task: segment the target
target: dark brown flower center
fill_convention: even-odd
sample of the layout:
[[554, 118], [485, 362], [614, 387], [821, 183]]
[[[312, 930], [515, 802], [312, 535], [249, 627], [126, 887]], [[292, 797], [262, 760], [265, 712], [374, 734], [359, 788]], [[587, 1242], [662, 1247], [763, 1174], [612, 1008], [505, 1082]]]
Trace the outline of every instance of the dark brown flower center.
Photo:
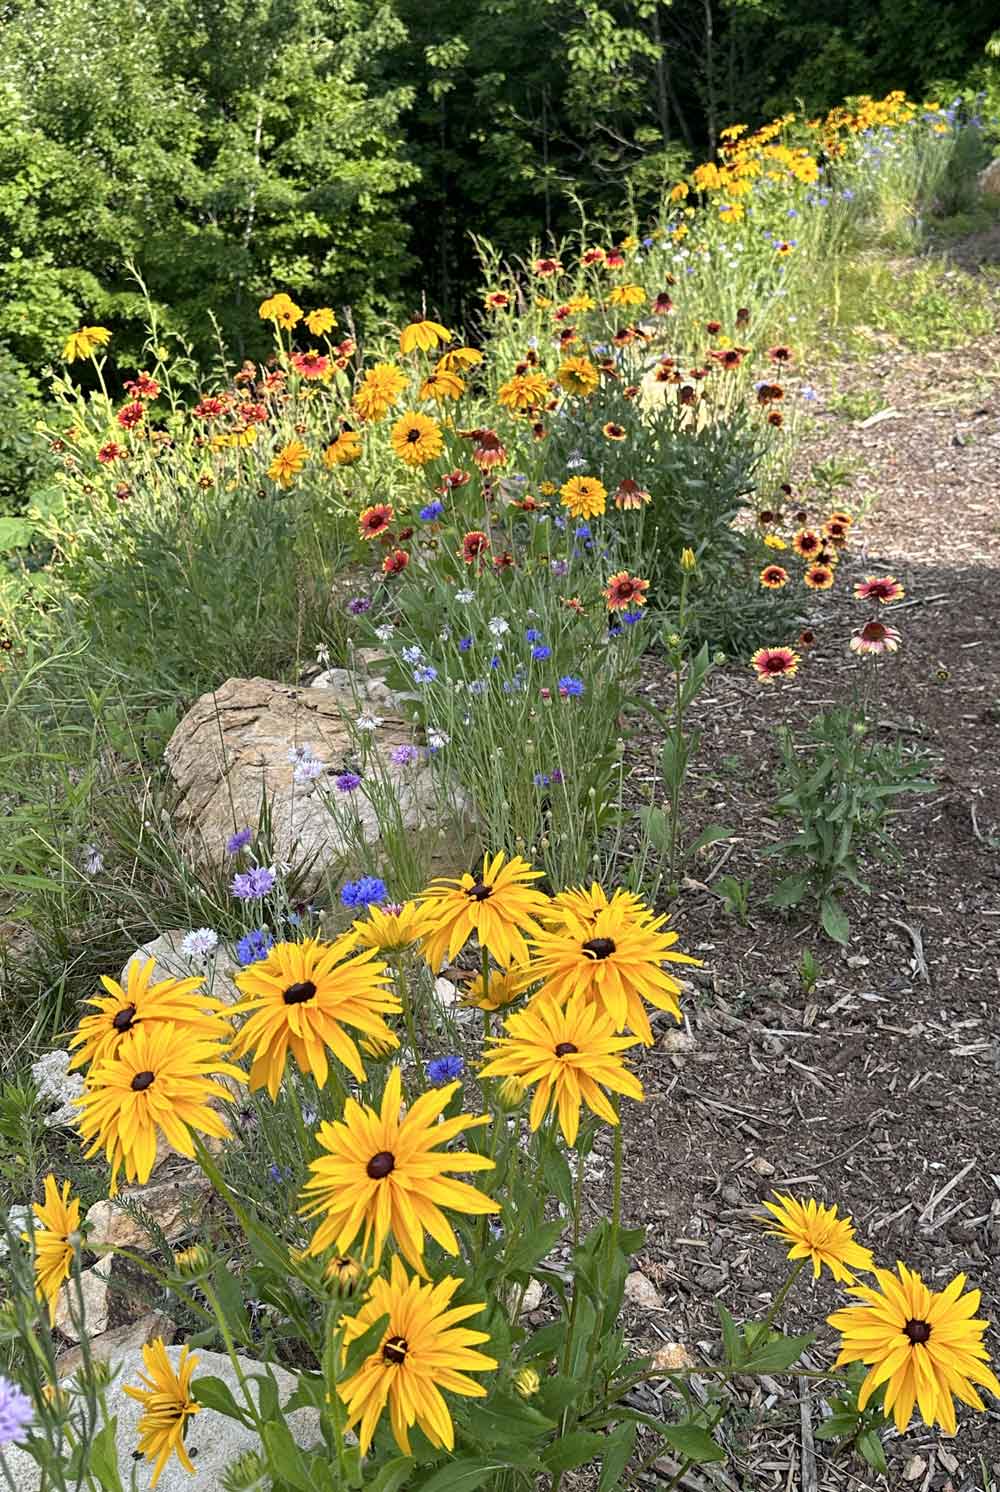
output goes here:
[[295, 983], [285, 989], [282, 999], [286, 1005], [295, 1005], [308, 1002], [316, 995], [316, 985], [311, 981], [307, 980], [302, 982]]
[[582, 943], [582, 950], [587, 956], [595, 960], [604, 960], [616, 952], [616, 944], [613, 939], [605, 937], [597, 937]]
[[131, 1082], [131, 1090], [138, 1092], [144, 1092], [153, 1084], [155, 1077], [154, 1072], [147, 1070], [135, 1074]]
[[395, 1168], [395, 1158], [391, 1152], [386, 1151], [375, 1154], [366, 1166], [366, 1172], [369, 1178], [376, 1180], [385, 1179]]
[[883, 641], [887, 634], [887, 630], [884, 624], [877, 622], [870, 622], [865, 625], [862, 634], [863, 638], [867, 641], [876, 642]]
[[471, 899], [481, 902], [491, 897], [493, 893], [492, 888], [481, 881], [475, 883], [472, 887], [466, 889], [466, 895]]
[[131, 1029], [134, 1023], [134, 1019], [136, 1007], [133, 1003], [118, 1012], [114, 1017], [112, 1023], [113, 1027], [116, 1031], [121, 1033], [126, 1032]]
[[577, 1053], [579, 1049], [574, 1043], [566, 1041], [558, 1044], [555, 1049], [555, 1055], [560, 1058], [568, 1055]]
[[925, 1343], [930, 1339], [932, 1330], [931, 1326], [927, 1321], [916, 1318], [910, 1318], [903, 1327], [904, 1334], [913, 1345]]
[[408, 1341], [400, 1335], [388, 1338], [382, 1348], [382, 1356], [385, 1361], [398, 1365], [404, 1363], [408, 1350]]
[[415, 443], [419, 441], [421, 437], [421, 431], [417, 428], [411, 428], [406, 434], [406, 440], [410, 443]]

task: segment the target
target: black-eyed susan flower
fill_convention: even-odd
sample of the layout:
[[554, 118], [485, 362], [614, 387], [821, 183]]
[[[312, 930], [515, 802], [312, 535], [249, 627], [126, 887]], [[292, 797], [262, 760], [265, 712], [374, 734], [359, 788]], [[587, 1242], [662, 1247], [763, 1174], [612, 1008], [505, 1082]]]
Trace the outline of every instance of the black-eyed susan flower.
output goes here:
[[322, 307], [307, 313], [304, 319], [309, 331], [316, 336], [322, 335], [332, 330], [336, 325], [336, 316], [332, 309], [327, 307]]
[[420, 935], [423, 923], [422, 915], [418, 904], [412, 900], [402, 904], [368, 905], [366, 918], [352, 924], [360, 946], [384, 952], [399, 952], [413, 945]]
[[788, 571], [778, 564], [767, 565], [760, 573], [759, 578], [761, 586], [768, 589], [779, 589], [785, 586], [789, 580]]
[[111, 1195], [116, 1194], [118, 1173], [123, 1169], [129, 1181], [147, 1182], [156, 1158], [157, 1138], [160, 1133], [175, 1150], [189, 1158], [194, 1157], [193, 1131], [224, 1139], [231, 1133], [211, 1101], [233, 1103], [232, 1093], [213, 1079], [219, 1075], [244, 1083], [246, 1074], [225, 1060], [220, 1043], [194, 1038], [190, 1030], [164, 1021], [140, 1025], [114, 1055], [92, 1064], [82, 1096], [76, 1102], [80, 1110], [79, 1127], [83, 1140], [89, 1143], [88, 1158], [104, 1150], [112, 1170]]
[[813, 559], [822, 551], [823, 543], [821, 536], [813, 530], [801, 529], [796, 532], [792, 540], [792, 547], [801, 558], [808, 561]]
[[378, 363], [368, 370], [353, 397], [354, 406], [359, 416], [364, 420], [373, 422], [382, 419], [399, 398], [408, 385], [408, 377], [392, 363]]
[[803, 1202], [789, 1195], [775, 1193], [775, 1201], [764, 1201], [763, 1205], [772, 1215], [766, 1231], [782, 1240], [788, 1246], [788, 1257], [791, 1261], [811, 1259], [814, 1278], [818, 1278], [824, 1264], [839, 1283], [854, 1284], [853, 1268], [868, 1272], [874, 1269], [874, 1262], [870, 1251], [855, 1241], [853, 1221], [848, 1217], [839, 1218], [836, 1206], [827, 1206], [810, 1198]]
[[34, 1253], [34, 1270], [38, 1297], [48, 1303], [50, 1322], [54, 1325], [59, 1291], [71, 1272], [74, 1256], [74, 1237], [80, 1234], [80, 1201], [70, 1196], [70, 1184], [67, 1180], [60, 1189], [54, 1176], [50, 1172], [44, 1180], [44, 1202], [32, 1204], [36, 1222], [33, 1235]]
[[196, 1468], [185, 1450], [184, 1438], [187, 1421], [203, 1407], [192, 1396], [191, 1379], [199, 1360], [186, 1345], [181, 1350], [175, 1370], [161, 1337], [142, 1347], [145, 1372], [139, 1374], [142, 1387], [124, 1386], [124, 1393], [142, 1405], [143, 1412], [138, 1425], [138, 1450], [147, 1461], [156, 1462], [150, 1484], [154, 1489], [171, 1455], [175, 1454], [186, 1471], [193, 1474]]
[[358, 521], [359, 527], [359, 534], [362, 539], [371, 539], [378, 538], [389, 529], [394, 517], [394, 510], [391, 504], [375, 504], [365, 509], [360, 513]]
[[532, 938], [532, 968], [543, 983], [538, 997], [563, 1002], [577, 996], [599, 1007], [612, 1023], [613, 1031], [631, 1030], [645, 1045], [652, 1045], [653, 1038], [644, 1000], [680, 1020], [680, 984], [661, 967], [666, 962], [699, 965], [701, 961], [673, 949], [678, 937], [677, 932], [663, 932], [667, 917], [655, 917], [629, 893], [618, 891], [595, 916], [579, 917], [566, 908], [559, 925]]
[[500, 386], [497, 395], [498, 402], [505, 407], [517, 411], [527, 411], [543, 407], [548, 400], [550, 391], [548, 381], [542, 372], [529, 371], [516, 375]]
[[95, 327], [84, 327], [73, 333], [67, 338], [63, 348], [62, 357], [67, 363], [88, 358], [110, 341], [111, 333], [107, 328]]
[[400, 335], [400, 352], [406, 355], [414, 350], [429, 351], [437, 346], [451, 341], [453, 334], [441, 324], [428, 319], [412, 322], [403, 329]]
[[267, 476], [284, 489], [290, 487], [295, 477], [302, 469], [308, 457], [308, 451], [301, 441], [293, 440], [285, 445], [273, 458], [267, 469]]
[[607, 490], [600, 481], [593, 477], [575, 477], [568, 480], [560, 489], [560, 501], [575, 519], [586, 519], [603, 515], [606, 509]]
[[599, 371], [589, 358], [581, 356], [566, 359], [560, 366], [556, 375], [558, 382], [568, 393], [580, 397], [590, 396], [599, 384]]
[[435, 365], [435, 372], [462, 372], [478, 365], [483, 361], [483, 354], [479, 349], [463, 346], [443, 353]]
[[382, 1412], [388, 1404], [393, 1435], [404, 1454], [410, 1454], [409, 1430], [417, 1424], [434, 1446], [454, 1450], [454, 1428], [442, 1390], [468, 1397], [485, 1397], [486, 1389], [467, 1374], [495, 1370], [497, 1361], [474, 1349], [490, 1340], [488, 1334], [459, 1325], [485, 1310], [485, 1302], [456, 1306], [451, 1303], [463, 1281], [450, 1275], [433, 1285], [409, 1277], [399, 1257], [392, 1257], [390, 1277], [375, 1279], [366, 1302], [356, 1316], [343, 1319], [345, 1346], [365, 1334], [380, 1318], [389, 1317], [382, 1339], [355, 1374], [337, 1386], [346, 1405], [349, 1429], [357, 1426], [361, 1454], [366, 1456]]
[[386, 989], [389, 977], [385, 964], [375, 959], [375, 948], [354, 955], [357, 939], [353, 931], [329, 944], [313, 938], [302, 943], [280, 942], [267, 955], [236, 975], [235, 981], [244, 999], [231, 1010], [248, 1016], [234, 1042], [233, 1053], [238, 1057], [253, 1052], [250, 1080], [251, 1091], [264, 1085], [276, 1100], [290, 1052], [302, 1072], [311, 1072], [320, 1088], [326, 1084], [328, 1073], [328, 1049], [359, 1082], [366, 1077], [358, 1049], [346, 1026], [398, 1046], [398, 1042], [382, 1017], [402, 1010], [398, 998]]
[[286, 293], [281, 292], [265, 300], [258, 308], [258, 313], [261, 319], [273, 321], [277, 325], [287, 329], [293, 328], [303, 316], [301, 310]]
[[926, 1425], [940, 1424], [947, 1435], [956, 1433], [955, 1398], [981, 1411], [985, 1407], [973, 1384], [983, 1386], [995, 1397], [1000, 1397], [1000, 1385], [988, 1365], [990, 1359], [981, 1339], [990, 1323], [974, 1318], [982, 1297], [976, 1288], [965, 1293], [966, 1276], [959, 1273], [943, 1291], [931, 1291], [916, 1272], [897, 1262], [896, 1271], [874, 1270], [878, 1288], [859, 1285], [849, 1292], [865, 1303], [838, 1310], [826, 1319], [843, 1337], [836, 1367], [859, 1361], [871, 1368], [859, 1390], [858, 1405], [863, 1410], [878, 1387], [886, 1384], [884, 1406], [900, 1434], [906, 1431], [916, 1405]]
[[530, 967], [513, 966], [509, 968], [491, 969], [487, 983], [481, 972], [469, 983], [460, 998], [463, 1005], [490, 1012], [505, 1008], [514, 1002], [537, 980], [538, 976]]
[[780, 678], [792, 678], [797, 672], [801, 656], [789, 647], [762, 647], [753, 654], [750, 661], [759, 682], [766, 683], [772, 682]]
[[226, 1040], [231, 1034], [231, 1027], [223, 1015], [224, 1003], [200, 991], [203, 984], [202, 975], [184, 979], [169, 978], [151, 983], [156, 961], [151, 958], [143, 962], [134, 957], [128, 967], [124, 986], [108, 976], [101, 976], [101, 983], [108, 994], [89, 998], [84, 1004], [96, 1008], [97, 1014], [84, 1017], [68, 1042], [70, 1049], [78, 1048], [69, 1065], [71, 1070], [115, 1055], [118, 1049], [141, 1024], [168, 1021], [202, 1039]]
[[887, 604], [903, 599], [906, 591], [894, 576], [866, 576], [864, 581], [855, 586], [854, 595], [863, 600], [875, 600], [882, 604]]
[[402, 1085], [398, 1065], [390, 1071], [379, 1111], [348, 1098], [341, 1121], [322, 1124], [315, 1138], [324, 1153], [310, 1163], [310, 1176], [303, 1186], [301, 1214], [307, 1218], [320, 1218], [307, 1252], [317, 1256], [333, 1246], [341, 1253], [350, 1249], [360, 1233], [362, 1254], [377, 1267], [390, 1234], [411, 1266], [423, 1274], [424, 1237], [428, 1232], [447, 1253], [458, 1254], [458, 1241], [442, 1209], [478, 1216], [500, 1211], [500, 1205], [474, 1187], [446, 1173], [492, 1170], [495, 1163], [486, 1156], [456, 1150], [440, 1151], [466, 1129], [489, 1123], [488, 1116], [461, 1115], [443, 1121], [441, 1114], [462, 1084], [456, 1081], [420, 1096], [407, 1111], [401, 1111]]
[[608, 298], [610, 304], [618, 306], [636, 306], [644, 304], [646, 300], [646, 295], [642, 286], [634, 283], [625, 283], [614, 287], [609, 291]]
[[438, 403], [459, 399], [465, 390], [465, 382], [456, 372], [436, 371], [427, 376], [421, 384], [419, 394], [420, 399], [430, 399]]
[[[600, 914], [612, 904], [603, 888], [595, 881], [588, 887], [567, 888], [551, 897], [546, 913], [546, 923], [550, 925], [563, 925], [569, 917], [592, 925]], [[625, 910], [639, 922], [652, 920], [654, 913], [635, 893], [619, 888], [614, 894], [616, 905]]]
[[851, 637], [849, 645], [851, 650], [861, 655], [877, 655], [898, 651], [901, 638], [900, 630], [872, 619]]
[[574, 1146], [579, 1128], [581, 1103], [610, 1125], [617, 1125], [618, 1117], [603, 1088], [640, 1101], [644, 1096], [641, 1083], [622, 1061], [620, 1053], [637, 1044], [639, 1037], [617, 1035], [610, 1017], [598, 1006], [577, 995], [565, 1006], [540, 994], [522, 1011], [508, 1017], [504, 1023], [505, 1035], [495, 1039], [481, 1072], [483, 1076], [516, 1077], [535, 1089], [529, 1114], [529, 1126], [536, 1131], [549, 1109], [555, 1111], [567, 1145]]
[[831, 565], [823, 563], [815, 563], [808, 566], [803, 575], [804, 584], [809, 588], [815, 590], [826, 590], [832, 588], [835, 582], [835, 572]]
[[649, 581], [638, 577], [630, 576], [625, 570], [610, 576], [603, 591], [608, 611], [629, 610], [633, 607], [640, 607], [645, 605], [647, 601], [646, 593], [649, 587]]
[[451, 962], [473, 934], [502, 966], [519, 965], [528, 962], [528, 950], [524, 934], [538, 932], [538, 919], [544, 915], [548, 899], [531, 884], [542, 876], [518, 855], [508, 860], [501, 851], [492, 858], [485, 854], [482, 872], [478, 877], [466, 872], [461, 878], [437, 878], [418, 899], [426, 922], [423, 945], [424, 956], [433, 969], [440, 968], [446, 958]]
[[783, 551], [787, 549], [788, 545], [778, 534], [768, 534], [763, 537], [763, 542], [765, 546], [776, 551]]
[[391, 435], [391, 444], [395, 455], [410, 467], [422, 466], [437, 458], [443, 450], [443, 440], [440, 426], [434, 418], [416, 412], [411, 412], [404, 415], [393, 424]]

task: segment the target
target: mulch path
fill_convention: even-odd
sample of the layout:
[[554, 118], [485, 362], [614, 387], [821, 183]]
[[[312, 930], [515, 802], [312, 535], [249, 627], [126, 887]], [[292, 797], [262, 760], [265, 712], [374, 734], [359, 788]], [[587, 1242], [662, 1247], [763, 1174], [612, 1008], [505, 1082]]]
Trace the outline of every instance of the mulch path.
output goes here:
[[[1000, 348], [982, 340], [962, 352], [907, 358], [894, 348], [837, 378], [839, 388], [879, 385], [889, 416], [856, 423], [821, 412], [802, 453], [802, 492], [812, 463], [833, 456], [855, 462], [852, 489], [836, 502], [863, 514], [832, 593], [810, 598], [808, 621], [820, 638], [793, 683], [762, 689], [746, 666], [714, 673], [694, 712], [705, 732], [685, 807], [690, 841], [708, 821], [734, 825], [734, 840], [707, 850], [690, 872], [672, 914], [684, 948], [706, 960], [687, 993], [685, 1031], [665, 1020], [660, 1042], [638, 1058], [648, 1102], [632, 1109], [627, 1130], [625, 1219], [648, 1230], [639, 1266], [660, 1291], [662, 1309], [629, 1313], [630, 1335], [642, 1351], [678, 1340], [697, 1352], [719, 1353], [716, 1299], [736, 1316], [763, 1315], [784, 1275], [784, 1253], [756, 1223], [761, 1198], [778, 1188], [824, 1199], [847, 1211], [884, 1268], [901, 1258], [938, 1289], [961, 1270], [984, 1291], [984, 1315], [1000, 1315], [1000, 1117], [997, 1106], [1000, 1012]], [[781, 872], [760, 848], [792, 831], [774, 817], [777, 725], [801, 731], [821, 709], [849, 700], [862, 663], [848, 653], [847, 638], [868, 613], [851, 595], [856, 578], [888, 571], [904, 582], [907, 600], [886, 617], [903, 632], [902, 649], [882, 667], [881, 734], [927, 754], [934, 792], [900, 798], [890, 831], [902, 863], [867, 863], [870, 895], [849, 895], [850, 949], [830, 942], [804, 914], [770, 910], [763, 899]], [[881, 1485], [865, 1464], [816, 1443], [811, 1463], [794, 1379], [735, 1394], [744, 1412], [727, 1420], [731, 1459], [721, 1474], [703, 1470], [690, 1486], [814, 1488]], [[962, 1412], [954, 1441], [919, 1429], [887, 1441], [892, 1483], [932, 1492], [983, 1488], [987, 1471], [1000, 1475], [1000, 1407]], [[787, 1330], [821, 1328], [812, 1361], [832, 1362], [835, 1334], [821, 1322], [842, 1297], [824, 1282], [815, 1289], [803, 1279], [781, 1319]], [[711, 883], [723, 871], [752, 881], [746, 927], [729, 915]], [[660, 743], [642, 737], [631, 742], [633, 775], [639, 783], [655, 774]], [[667, 702], [663, 665], [647, 659], [643, 688], [653, 702]], [[796, 971], [807, 948], [822, 967], [819, 983], [808, 995]]]

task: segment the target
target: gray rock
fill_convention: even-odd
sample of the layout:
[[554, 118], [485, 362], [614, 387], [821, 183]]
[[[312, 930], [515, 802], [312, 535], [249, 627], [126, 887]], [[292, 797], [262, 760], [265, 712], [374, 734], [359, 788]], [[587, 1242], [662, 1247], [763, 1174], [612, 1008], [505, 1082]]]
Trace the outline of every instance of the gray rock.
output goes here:
[[68, 1128], [75, 1127], [79, 1112], [74, 1101], [83, 1093], [83, 1078], [80, 1072], [69, 1073], [70, 1054], [66, 1050], [56, 1049], [46, 1054], [31, 1065], [30, 1072], [41, 1105], [47, 1110], [44, 1121], [47, 1128]]
[[[241, 1454], [258, 1447], [257, 1435], [237, 1422], [206, 1408], [188, 1420], [186, 1446], [198, 1473], [193, 1478], [174, 1457], [163, 1470], [156, 1492], [222, 1492], [221, 1476]], [[139, 1386], [143, 1364], [141, 1348], [134, 1346], [115, 1360], [122, 1370], [107, 1394], [108, 1416], [117, 1416], [119, 1469], [123, 1485], [129, 1487], [134, 1466], [136, 1492], [149, 1492], [154, 1463], [133, 1461], [142, 1406], [123, 1392], [123, 1384]], [[38, 1492], [40, 1478], [35, 1461], [22, 1449], [6, 1445], [3, 1451], [17, 1492]], [[227, 1384], [239, 1404], [242, 1392], [228, 1356], [199, 1349], [195, 1377], [215, 1376]], [[306, 1408], [294, 1412], [286, 1421], [298, 1445], [309, 1447], [319, 1442], [319, 1418], [316, 1410]], [[281, 1402], [287, 1401], [296, 1386], [295, 1376], [279, 1367], [271, 1367]], [[261, 1365], [240, 1357], [241, 1369], [245, 1375], [263, 1372]], [[175, 1367], [182, 1351], [180, 1347], [167, 1347], [168, 1357]]]
[[[9, 1208], [6, 1214], [7, 1225], [15, 1237], [24, 1232], [28, 1231], [30, 1217], [32, 1209], [30, 1204], [15, 1204]], [[8, 1252], [6, 1230], [0, 1230], [0, 1259], [5, 1258]]]
[[169, 1241], [174, 1243], [198, 1225], [211, 1191], [210, 1182], [196, 1166], [185, 1166], [177, 1175], [139, 1187], [130, 1188], [120, 1193], [119, 1198], [99, 1201], [90, 1207], [85, 1219], [88, 1247], [96, 1250], [107, 1247], [148, 1249], [153, 1245], [148, 1231], [119, 1205], [124, 1201], [136, 1202], [152, 1218]]
[[624, 1297], [627, 1304], [638, 1309], [658, 1311], [664, 1309], [664, 1303], [658, 1291], [651, 1281], [641, 1271], [632, 1271], [626, 1277], [624, 1284]]
[[[173, 1336], [176, 1328], [167, 1316], [160, 1312], [153, 1311], [145, 1314], [133, 1322], [105, 1332], [89, 1341], [88, 1348], [91, 1360], [103, 1362], [117, 1362], [131, 1350], [140, 1348], [157, 1337], [168, 1339]], [[83, 1347], [76, 1346], [62, 1353], [57, 1360], [57, 1369], [60, 1379], [65, 1379], [75, 1373], [83, 1362]]]
[[55, 1325], [65, 1338], [73, 1343], [81, 1340], [81, 1328], [91, 1337], [98, 1337], [106, 1331], [108, 1326], [109, 1302], [108, 1280], [113, 1266], [113, 1256], [108, 1256], [101, 1259], [92, 1267], [81, 1272], [79, 1284], [83, 1307], [82, 1321], [80, 1317], [80, 1301], [75, 1280], [70, 1279], [61, 1288], [56, 1304]]

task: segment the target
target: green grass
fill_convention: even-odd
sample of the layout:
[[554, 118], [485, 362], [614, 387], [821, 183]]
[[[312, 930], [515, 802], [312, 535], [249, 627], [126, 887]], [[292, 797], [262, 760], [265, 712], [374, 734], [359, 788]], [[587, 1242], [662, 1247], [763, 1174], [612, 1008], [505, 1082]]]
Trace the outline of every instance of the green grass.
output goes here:
[[834, 278], [830, 310], [831, 326], [849, 355], [862, 356], [877, 349], [880, 336], [889, 336], [910, 351], [954, 348], [993, 331], [997, 321], [997, 301], [993, 288], [981, 277], [970, 274], [936, 258], [903, 267], [884, 258], [863, 257], [840, 266]]

